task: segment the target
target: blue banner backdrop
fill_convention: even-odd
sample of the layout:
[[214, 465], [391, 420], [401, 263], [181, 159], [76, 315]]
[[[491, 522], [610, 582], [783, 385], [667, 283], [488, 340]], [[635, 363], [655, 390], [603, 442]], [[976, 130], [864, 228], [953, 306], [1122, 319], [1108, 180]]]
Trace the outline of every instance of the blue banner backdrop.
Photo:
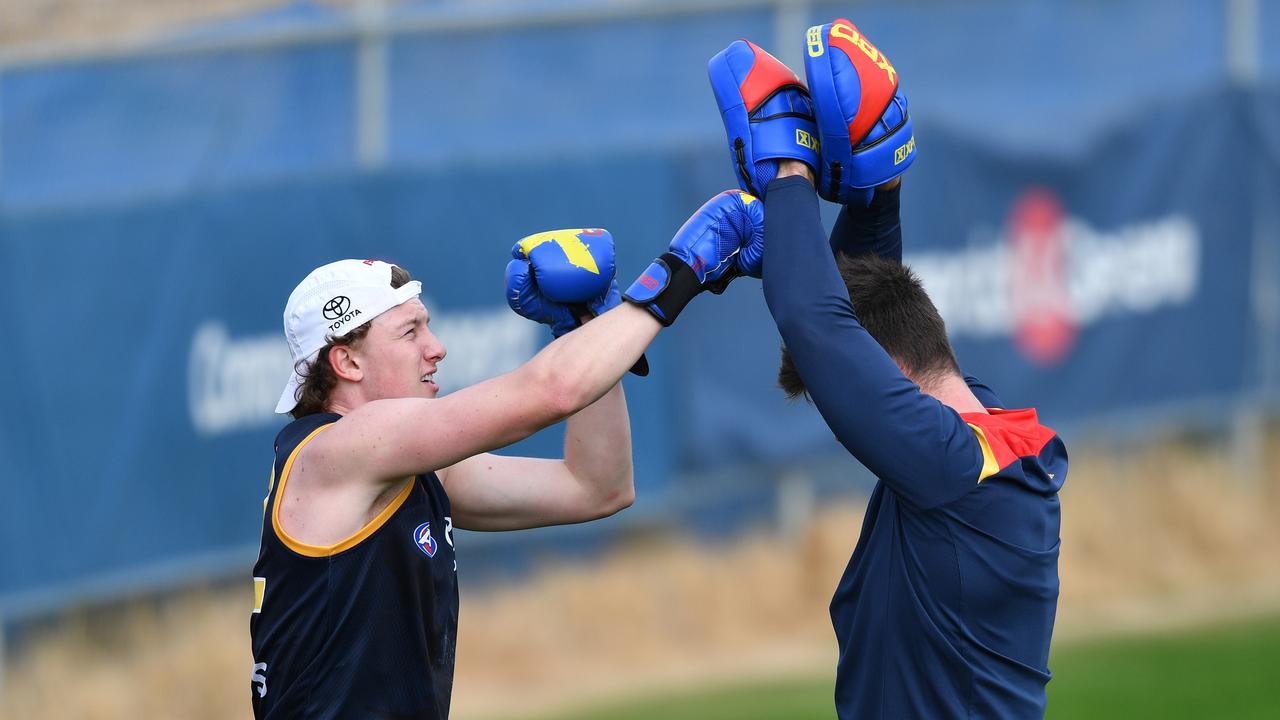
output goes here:
[[[288, 370], [279, 317], [288, 291], [312, 266], [341, 257], [375, 256], [402, 262], [423, 280], [434, 326], [451, 351], [439, 375], [446, 391], [503, 372], [536, 352], [549, 335], [506, 309], [499, 280], [512, 242], [531, 231], [572, 226], [607, 226], [618, 239], [623, 283], [641, 269], [693, 209], [733, 180], [703, 68], [707, 57], [743, 34], [795, 61], [801, 48], [793, 39], [773, 37], [783, 13], [763, 5], [727, 14], [722, 7], [629, 19], [396, 35], [387, 46], [386, 166], [374, 173], [356, 167], [357, 43], [351, 38], [295, 46], [6, 67], [0, 77], [0, 291], [12, 339], [0, 365], [10, 385], [0, 445], [0, 616], [151, 579], [240, 566], [255, 545], [277, 419], [270, 411]], [[1001, 0], [975, 7], [862, 3], [857, 21], [895, 60], [911, 98], [921, 154], [903, 190], [907, 254], [943, 311], [963, 365], [992, 384], [1010, 405], [1034, 405], [1072, 437], [1127, 417], [1146, 423], [1223, 415], [1239, 400], [1280, 402], [1280, 89], [1223, 90], [1222, 3], [1202, 0], [1173, 7], [1151, 0], [1073, 7]], [[629, 380], [641, 512], [668, 513], [677, 477], [737, 476], [737, 468], [778, 468], [841, 452], [812, 407], [784, 401], [774, 385], [779, 343], [756, 281], [738, 280], [723, 297], [700, 299], [651, 349], [652, 377]], [[561, 436], [550, 430], [509, 451], [556, 454]], [[799, 23], [825, 21], [849, 8], [819, 1]], [[1280, 69], [1280, 44], [1271, 43], [1260, 58], [1264, 78]], [[573, 530], [575, 539], [621, 527], [611, 520]], [[406, 18], [454, 10], [413, 7]], [[1280, 22], [1280, 12], [1264, 7], [1263, 25]]]
[[[452, 350], [440, 373], [447, 390], [511, 368], [544, 344], [547, 334], [506, 310], [499, 280], [512, 241], [536, 229], [581, 225], [609, 226], [619, 240], [623, 280], [656, 254], [687, 213], [722, 185], [729, 171], [719, 150], [674, 157], [637, 156], [542, 165], [366, 175], [199, 194], [125, 209], [11, 216], [5, 221], [0, 268], [15, 341], [7, 360], [12, 410], [3, 436], [5, 467], [0, 592], [8, 593], [255, 542], [273, 435], [280, 422], [269, 412], [288, 365], [278, 331], [281, 308], [291, 286], [315, 265], [345, 255], [399, 260], [423, 279], [440, 334]], [[1077, 423], [1113, 413], [1207, 398], [1225, 403], [1254, 386], [1258, 343], [1250, 297], [1255, 231], [1251, 171], [1274, 178], [1276, 164], [1262, 152], [1241, 158], [1235, 147], [1270, 147], [1257, 123], [1277, 100], [1224, 91], [1150, 113], [1070, 163], [1049, 164], [987, 151], [939, 133], [921, 131], [921, 163], [909, 176], [904, 201], [908, 261], [918, 266], [949, 322], [962, 363], [993, 385], [1011, 405], [1037, 405], [1050, 423]], [[834, 447], [825, 426], [805, 403], [785, 403], [773, 385], [779, 342], [754, 280], [741, 279], [722, 298], [704, 297], [653, 348], [654, 376], [629, 382], [641, 494], [659, 498], [673, 472], [705, 470], [727, 463], [788, 461]], [[545, 433], [512, 450], [543, 455], [558, 452], [558, 434]], [[52, 527], [68, 536], [35, 552], [18, 551]], [[622, 176], [646, 190], [643, 197], [615, 189]]]
[[[653, 193], [642, 202], [602, 181], [626, 171], [657, 189], [679, 170], [671, 159], [640, 157], [531, 167], [354, 177], [209, 193], [122, 210], [30, 215], [5, 220], [0, 255], [3, 295], [18, 322], [14, 350], [5, 360], [13, 404], [3, 436], [5, 502], [0, 505], [0, 595], [256, 541], [274, 434], [283, 423], [271, 407], [289, 371], [279, 319], [289, 291], [312, 267], [342, 257], [379, 257], [402, 263], [424, 282], [424, 298], [435, 315], [433, 327], [450, 350], [438, 376], [446, 391], [504, 371], [529, 358], [550, 336], [547, 330], [513, 314], [503, 300], [502, 276], [513, 242], [529, 232], [557, 227], [602, 226], [615, 231], [625, 272], [635, 273], [660, 250], [685, 211], [672, 193]], [[670, 473], [669, 401], [652, 380], [629, 382], [640, 491], [655, 492]], [[560, 433], [546, 432], [512, 448], [513, 453], [559, 454]], [[660, 344], [649, 353], [656, 379], [671, 375], [666, 346]], [[67, 535], [33, 553], [21, 550], [52, 528]]]

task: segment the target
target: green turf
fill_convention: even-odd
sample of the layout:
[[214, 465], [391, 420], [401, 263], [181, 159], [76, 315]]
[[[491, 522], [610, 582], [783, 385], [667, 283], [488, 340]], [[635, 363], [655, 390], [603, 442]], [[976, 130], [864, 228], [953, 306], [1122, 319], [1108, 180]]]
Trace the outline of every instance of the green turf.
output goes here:
[[[1200, 629], [1190, 632], [1119, 638], [1065, 646], [1056, 650], [1050, 664], [1056, 676], [1049, 686], [1049, 719], [1054, 720], [1097, 720], [1149, 718], [1168, 720], [1219, 718], [1242, 720], [1280, 718], [1280, 617], [1250, 623]], [[546, 720], [758, 720], [784, 718], [791, 720], [829, 720], [834, 717], [830, 678], [762, 682], [624, 701]]]
[[1057, 720], [1124, 718], [1227, 718], [1241, 720], [1280, 718], [1280, 617], [1262, 621], [1208, 628], [1185, 633], [1115, 639], [1065, 647], [1050, 661], [1056, 678], [1049, 684], [1049, 718]]

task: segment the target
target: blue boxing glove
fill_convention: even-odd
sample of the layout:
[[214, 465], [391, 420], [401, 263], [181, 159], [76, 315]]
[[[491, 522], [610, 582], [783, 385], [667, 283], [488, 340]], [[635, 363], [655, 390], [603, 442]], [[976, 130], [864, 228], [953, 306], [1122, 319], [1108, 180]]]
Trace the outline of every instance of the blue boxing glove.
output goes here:
[[795, 159], [806, 163], [817, 173], [819, 164], [817, 130], [809, 94], [794, 72], [767, 52], [747, 40], [737, 40], [708, 62], [708, 73], [726, 131], [735, 174], [742, 189], [762, 199], [767, 185], [777, 175], [778, 159]]
[[915, 143], [905, 97], [899, 90], [899, 78], [889, 59], [873, 45], [847, 19], [838, 19], [828, 24], [809, 28], [806, 35], [805, 72], [812, 99], [821, 149], [817, 188], [823, 199], [863, 208], [870, 203], [875, 188], [901, 175], [916, 157]]
[[524, 317], [550, 326], [554, 336], [558, 337], [578, 327], [582, 316], [598, 315], [619, 304], [621, 300], [615, 278], [614, 242], [610, 233], [602, 229], [568, 229], [540, 233], [528, 236], [517, 242], [512, 249], [513, 260], [508, 263], [505, 276], [508, 302], [511, 308]]
[[[513, 260], [508, 263], [505, 274], [506, 294], [510, 307], [520, 315], [551, 327], [553, 336], [557, 338], [581, 325], [583, 317], [599, 315], [622, 303], [615, 277], [615, 257], [613, 236], [604, 229], [568, 229], [540, 233], [523, 238], [512, 247]], [[647, 358], [642, 354], [630, 371], [644, 377], [650, 372]]]
[[670, 326], [692, 298], [704, 290], [721, 293], [733, 278], [745, 271], [738, 263], [744, 248], [753, 248], [748, 270], [759, 275], [763, 244], [764, 213], [763, 203], [753, 196], [738, 190], [728, 190], [711, 198], [683, 224], [671, 241], [668, 252], [657, 258], [623, 294], [624, 299], [647, 308], [664, 326]]

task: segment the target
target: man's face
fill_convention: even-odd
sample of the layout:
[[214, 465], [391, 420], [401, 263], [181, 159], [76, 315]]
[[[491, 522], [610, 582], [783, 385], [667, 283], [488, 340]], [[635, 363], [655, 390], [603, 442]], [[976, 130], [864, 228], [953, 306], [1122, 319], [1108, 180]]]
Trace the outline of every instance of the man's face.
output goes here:
[[364, 376], [361, 383], [368, 399], [408, 398], [412, 397], [435, 398], [439, 389], [434, 377], [437, 367], [446, 355], [445, 346], [428, 330], [429, 314], [419, 299], [413, 298], [379, 315], [371, 323], [369, 332], [356, 349], [354, 355], [360, 361]]

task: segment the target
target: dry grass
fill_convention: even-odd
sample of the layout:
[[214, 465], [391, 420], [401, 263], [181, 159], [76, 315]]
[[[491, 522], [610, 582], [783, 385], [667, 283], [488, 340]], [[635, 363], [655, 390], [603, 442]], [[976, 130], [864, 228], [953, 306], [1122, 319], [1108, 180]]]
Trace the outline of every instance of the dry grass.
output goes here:
[[108, 617], [73, 616], [31, 643], [30, 649], [9, 668], [0, 717], [16, 720], [106, 720], [110, 719], [189, 720], [248, 717], [249, 670], [252, 662], [248, 646], [248, 611], [252, 606], [252, 590], [241, 593], [197, 593], [166, 603], [139, 603]]
[[[718, 547], [690, 544], [671, 536], [641, 538], [594, 564], [546, 568], [525, 583], [481, 594], [464, 588], [454, 717], [508, 717], [620, 692], [765, 674], [831, 672], [835, 650], [825, 606], [856, 539], [862, 508], [850, 505], [822, 510], [803, 537], [788, 543], [767, 532]], [[1132, 628], [1177, 625], [1280, 607], [1280, 529], [1272, 521], [1280, 504], [1280, 432], [1272, 435], [1265, 471], [1247, 481], [1231, 477], [1229, 460], [1221, 450], [1166, 444], [1124, 456], [1077, 450], [1063, 500], [1065, 517], [1058, 640]], [[12, 663], [2, 706], [5, 718], [143, 718], [222, 719], [248, 717], [248, 584], [243, 592], [203, 593], [161, 604], [134, 607], [108, 623], [82, 618], [68, 620]]]
[[1221, 614], [1244, 613], [1276, 607], [1280, 597], [1280, 526], [1273, 521], [1280, 506], [1280, 433], [1273, 432], [1265, 450], [1265, 462], [1252, 475], [1237, 477], [1225, 450], [1196, 448], [1183, 444], [1152, 446], [1132, 455], [1082, 454], [1072, 462], [1071, 477], [1062, 494], [1065, 516], [1060, 571], [1063, 581], [1059, 626], [1069, 634], [1106, 632], [1115, 627], [1152, 628]]

